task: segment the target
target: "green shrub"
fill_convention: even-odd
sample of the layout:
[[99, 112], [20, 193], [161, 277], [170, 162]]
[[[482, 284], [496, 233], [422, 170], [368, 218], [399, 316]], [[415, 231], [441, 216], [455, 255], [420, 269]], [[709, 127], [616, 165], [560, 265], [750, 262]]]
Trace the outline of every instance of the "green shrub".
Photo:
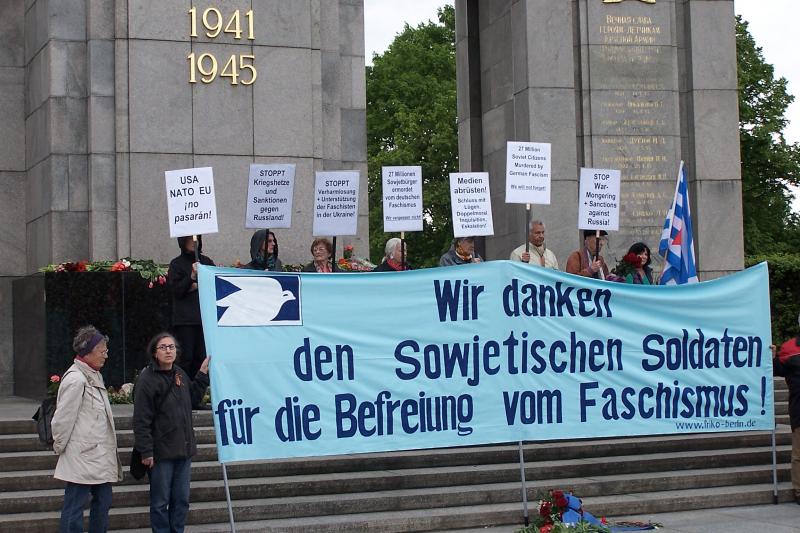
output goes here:
[[798, 315], [800, 311], [800, 254], [772, 254], [770, 255], [752, 255], [745, 258], [745, 266], [751, 266], [767, 260], [769, 271], [772, 329], [773, 344], [779, 344], [792, 337], [797, 336], [800, 331], [798, 324]]

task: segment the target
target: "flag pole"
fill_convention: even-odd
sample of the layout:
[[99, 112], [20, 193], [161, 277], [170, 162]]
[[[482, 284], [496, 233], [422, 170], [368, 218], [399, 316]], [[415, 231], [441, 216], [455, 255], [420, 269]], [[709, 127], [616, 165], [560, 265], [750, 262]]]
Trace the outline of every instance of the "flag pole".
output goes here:
[[677, 198], [684, 165], [684, 161], [682, 159], [680, 162], [678, 175], [677, 176], [675, 190], [670, 210], [668, 212], [669, 224], [667, 234], [668, 244], [664, 252], [663, 258], [665, 263], [667, 262], [667, 258], [669, 251], [669, 241], [671, 238], [671, 234], [673, 225], [674, 217], [674, 212], [677, 201]]

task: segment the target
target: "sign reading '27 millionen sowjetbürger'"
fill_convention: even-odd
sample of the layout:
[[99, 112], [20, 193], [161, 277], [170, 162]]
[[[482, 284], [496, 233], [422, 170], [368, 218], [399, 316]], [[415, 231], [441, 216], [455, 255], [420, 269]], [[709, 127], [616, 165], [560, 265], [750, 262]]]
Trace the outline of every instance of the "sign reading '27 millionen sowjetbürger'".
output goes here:
[[211, 362], [212, 399], [220, 461], [229, 461], [481, 444], [512, 441], [717, 431], [765, 430], [774, 427], [767, 264], [763, 264], [723, 279], [677, 287], [637, 286], [589, 279], [506, 261], [398, 273], [338, 274], [285, 274], [200, 267], [200, 293], [203, 323]]

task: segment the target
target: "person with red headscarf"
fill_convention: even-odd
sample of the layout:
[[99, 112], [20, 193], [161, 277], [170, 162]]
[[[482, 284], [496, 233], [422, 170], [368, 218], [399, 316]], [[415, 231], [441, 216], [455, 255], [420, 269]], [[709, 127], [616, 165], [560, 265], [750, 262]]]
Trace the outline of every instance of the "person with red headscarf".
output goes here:
[[[783, 343], [778, 350], [774, 345], [770, 347], [773, 352], [773, 367], [775, 375], [785, 378], [789, 391], [789, 410], [792, 433], [791, 476], [795, 500], [800, 505], [800, 335]], [[797, 321], [800, 325], [800, 316]]]

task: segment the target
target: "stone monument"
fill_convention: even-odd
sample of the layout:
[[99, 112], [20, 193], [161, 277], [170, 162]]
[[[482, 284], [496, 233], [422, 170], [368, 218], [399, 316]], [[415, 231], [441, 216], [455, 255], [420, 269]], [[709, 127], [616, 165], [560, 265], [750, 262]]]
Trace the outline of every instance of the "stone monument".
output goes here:
[[362, 176], [358, 235], [344, 240], [360, 251], [368, 250], [363, 0], [4, 0], [0, 1], [0, 243], [0, 394], [12, 393], [12, 329], [11, 280], [55, 262], [132, 257], [167, 262], [179, 252], [175, 240], [169, 238], [163, 171], [202, 166], [213, 166], [221, 233], [204, 237], [205, 252], [221, 264], [249, 261], [250, 230], [244, 230], [244, 219], [249, 163], [296, 163], [293, 229], [277, 231], [284, 263], [308, 262], [310, 254], [314, 172], [320, 170], [359, 170]]
[[[489, 171], [492, 181], [495, 235], [484, 242], [488, 259], [504, 258], [525, 239], [525, 206], [503, 203], [507, 140], [552, 142], [552, 205], [533, 205], [533, 216], [547, 223], [547, 245], [555, 251], [563, 267], [567, 255], [581, 244], [576, 224], [579, 167], [620, 169], [622, 173], [620, 231], [612, 234], [605, 255], [609, 264], [622, 257], [632, 243], [643, 240], [655, 254], [666, 212], [673, 196], [680, 160], [687, 163], [698, 270], [701, 280], [720, 276], [743, 268], [742, 220], [734, 8], [732, 0], [456, 0], [459, 147], [461, 171]], [[663, 261], [655, 257], [654, 264], [659, 271]]]

